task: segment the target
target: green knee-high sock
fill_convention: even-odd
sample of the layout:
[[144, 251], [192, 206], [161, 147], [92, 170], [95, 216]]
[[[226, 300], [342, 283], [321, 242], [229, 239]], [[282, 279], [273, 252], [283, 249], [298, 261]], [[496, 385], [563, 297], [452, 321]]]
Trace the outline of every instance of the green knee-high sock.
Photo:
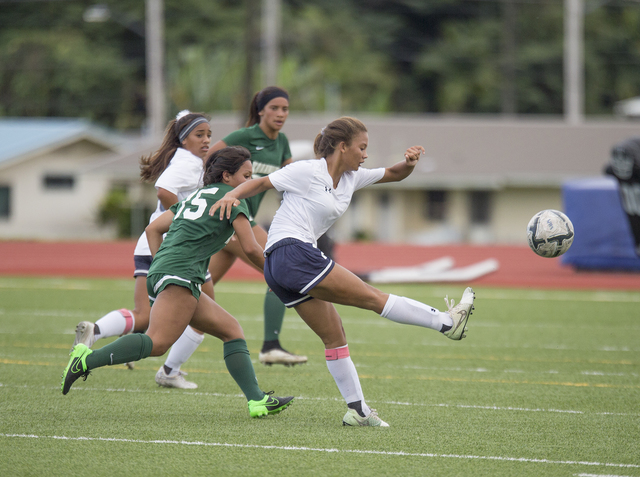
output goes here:
[[245, 339], [236, 339], [224, 343], [223, 347], [225, 363], [230, 374], [242, 390], [248, 400], [260, 400], [264, 397], [265, 393], [260, 390], [252, 363], [250, 357]]
[[145, 334], [136, 334], [138, 333], [123, 336], [111, 343], [99, 349], [97, 349], [87, 356], [86, 363], [89, 370], [108, 365], [122, 364], [143, 359], [150, 356], [153, 347], [153, 343], [150, 337]]
[[278, 341], [285, 313], [285, 306], [275, 293], [268, 288], [264, 302], [264, 341]]

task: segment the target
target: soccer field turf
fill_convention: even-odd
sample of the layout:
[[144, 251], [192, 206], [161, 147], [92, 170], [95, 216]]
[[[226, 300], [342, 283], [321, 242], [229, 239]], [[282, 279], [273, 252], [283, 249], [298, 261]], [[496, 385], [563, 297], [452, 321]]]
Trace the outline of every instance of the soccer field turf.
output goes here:
[[[262, 339], [262, 304], [265, 285], [258, 283], [226, 282], [216, 288], [218, 302], [235, 316], [243, 326], [261, 388], [297, 398], [283, 414], [251, 420], [244, 397], [225, 369], [221, 342], [209, 335], [183, 368], [200, 387], [193, 391], [159, 388], [153, 378], [165, 358], [144, 359], [131, 371], [120, 365], [94, 370], [85, 383], [79, 379], [66, 397], [60, 393], [60, 380], [79, 320], [94, 321], [107, 311], [133, 305], [133, 280], [62, 279], [0, 278], [0, 475], [240, 475], [547, 476], [640, 476], [640, 298], [639, 292], [582, 292], [476, 288], [476, 306], [466, 339], [456, 343], [431, 330], [393, 323], [371, 312], [338, 306], [367, 402], [390, 424], [390, 428], [351, 428], [340, 425], [346, 407], [325, 364], [322, 342], [291, 310], [287, 312], [281, 341], [288, 350], [309, 356], [309, 364], [292, 368], [263, 366], [256, 361]], [[384, 291], [408, 296], [444, 310], [444, 294], [459, 301], [464, 285], [381, 285]], [[95, 349], [114, 339], [96, 342]]]

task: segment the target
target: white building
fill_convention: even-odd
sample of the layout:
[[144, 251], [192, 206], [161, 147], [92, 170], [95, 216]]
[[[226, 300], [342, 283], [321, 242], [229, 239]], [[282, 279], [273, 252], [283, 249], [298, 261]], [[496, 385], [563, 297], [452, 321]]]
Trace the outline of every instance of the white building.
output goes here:
[[109, 228], [100, 227], [96, 221], [98, 204], [112, 185], [100, 175], [83, 174], [83, 169], [88, 165], [114, 153], [118, 153], [123, 142], [123, 138], [100, 129], [85, 120], [75, 119], [15, 119], [1, 118], [0, 123], [0, 204], [0, 237], [20, 239], [92, 239], [113, 237], [114, 231]]
[[[546, 208], [562, 209], [561, 185], [568, 179], [601, 176], [612, 146], [621, 140], [640, 134], [640, 123], [624, 121], [590, 121], [580, 125], [569, 125], [559, 120], [527, 119], [500, 117], [394, 116], [358, 116], [369, 129], [369, 156], [365, 167], [389, 166], [402, 159], [402, 154], [409, 145], [423, 145], [427, 151], [414, 173], [403, 182], [373, 186], [357, 193], [351, 206], [332, 231], [335, 240], [349, 240], [360, 237], [383, 241], [433, 244], [450, 242], [524, 244], [526, 240], [525, 228], [533, 213]], [[101, 226], [97, 221], [98, 208], [113, 186], [126, 187], [133, 207], [133, 236], [143, 229], [148, 219], [146, 210], [156, 204], [154, 187], [139, 182], [139, 158], [160, 146], [139, 140], [134, 142], [98, 129], [81, 120], [41, 119], [0, 119], [0, 238], [43, 239], [105, 239], [117, 236], [114, 228]], [[333, 119], [322, 115], [307, 116], [292, 112], [284, 129], [291, 143], [295, 160], [311, 157], [311, 143], [322, 127]], [[241, 124], [237, 115], [215, 114], [211, 122], [214, 142], [236, 129]], [[278, 194], [270, 190], [257, 220], [267, 225], [279, 203]]]

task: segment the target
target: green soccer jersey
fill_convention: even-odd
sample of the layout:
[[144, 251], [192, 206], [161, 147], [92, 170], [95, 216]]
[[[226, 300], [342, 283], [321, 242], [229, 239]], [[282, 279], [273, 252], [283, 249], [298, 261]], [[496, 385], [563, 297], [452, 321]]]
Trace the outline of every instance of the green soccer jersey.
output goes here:
[[174, 275], [203, 285], [210, 258], [224, 247], [234, 234], [233, 222], [239, 214], [244, 214], [248, 219], [249, 213], [244, 199], [237, 208], [233, 206], [230, 219], [219, 220], [219, 217], [212, 217], [208, 215], [209, 208], [233, 188], [225, 184], [217, 183], [205, 187], [196, 191], [184, 200], [173, 205], [170, 209], [175, 215], [172, 224], [152, 262], [148, 275], [156, 273], [161, 274]]
[[[284, 161], [291, 158], [291, 153], [288, 140], [283, 133], [279, 133], [277, 138], [273, 140], [267, 137], [258, 124], [237, 130], [223, 138], [223, 142], [228, 146], [242, 146], [248, 149], [251, 154], [251, 158], [253, 169], [253, 178], [257, 178], [265, 176], [279, 169]], [[251, 215], [250, 219], [253, 220], [258, 211], [259, 206], [265, 193], [265, 191], [250, 198], [246, 199]]]

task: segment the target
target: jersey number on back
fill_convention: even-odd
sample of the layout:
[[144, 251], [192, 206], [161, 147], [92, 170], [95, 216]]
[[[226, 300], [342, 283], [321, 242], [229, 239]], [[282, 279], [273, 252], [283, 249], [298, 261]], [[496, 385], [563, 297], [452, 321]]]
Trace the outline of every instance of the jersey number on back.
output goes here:
[[[195, 220], [199, 218], [203, 215], [207, 205], [206, 199], [201, 198], [201, 194], [215, 194], [220, 189], [216, 188], [206, 189], [201, 189], [193, 193], [183, 201], [177, 213], [174, 218], [175, 221], [182, 213], [183, 218], [191, 220]], [[195, 210], [191, 210], [194, 206], [198, 207]], [[189, 205], [190, 209], [186, 209], [187, 205]]]

